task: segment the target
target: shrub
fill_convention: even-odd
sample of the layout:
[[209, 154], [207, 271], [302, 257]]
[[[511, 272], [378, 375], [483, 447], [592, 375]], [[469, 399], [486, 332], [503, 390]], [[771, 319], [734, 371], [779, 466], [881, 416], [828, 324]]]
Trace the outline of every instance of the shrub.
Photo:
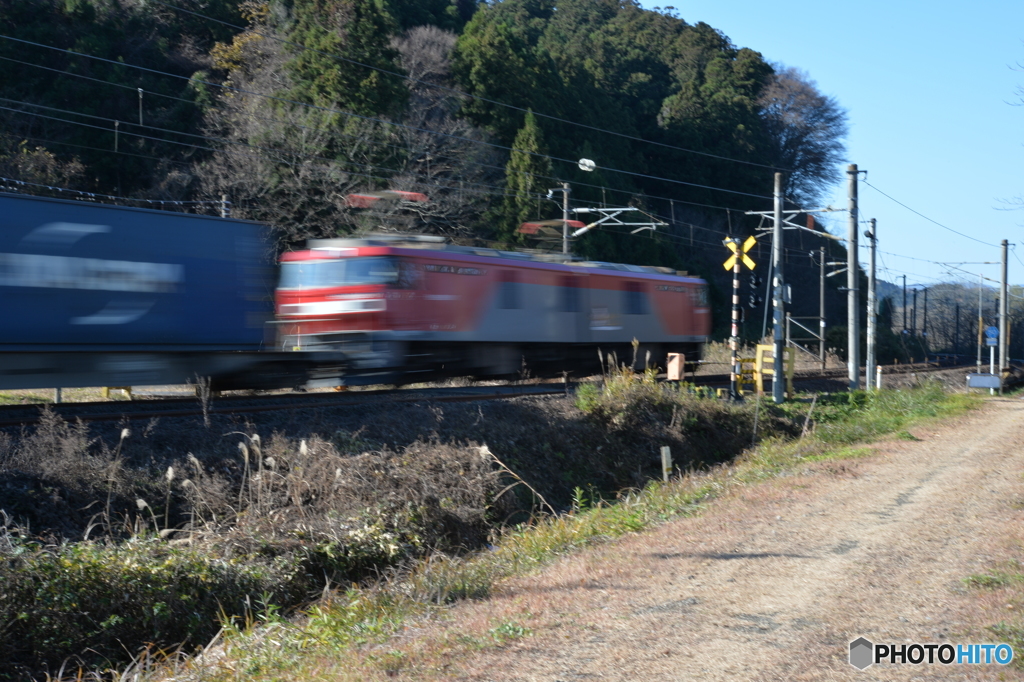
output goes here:
[[0, 670], [0, 679], [23, 679], [42, 670], [56, 671], [68, 658], [86, 666], [124, 658], [126, 648], [140, 648], [147, 642], [159, 647], [205, 643], [218, 630], [221, 613], [244, 613], [260, 594], [280, 597], [281, 575], [268, 566], [227, 562], [192, 549], [175, 549], [153, 539], [139, 539], [115, 545], [98, 542], [82, 542], [54, 547], [18, 542], [16, 549], [0, 559], [0, 658], [10, 666]]

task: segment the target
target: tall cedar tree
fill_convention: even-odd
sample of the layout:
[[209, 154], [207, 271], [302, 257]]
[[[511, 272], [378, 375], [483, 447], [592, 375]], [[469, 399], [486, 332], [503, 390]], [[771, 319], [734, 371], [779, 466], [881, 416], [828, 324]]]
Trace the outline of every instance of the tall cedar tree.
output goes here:
[[[398, 32], [398, 25], [382, 0], [295, 0], [292, 9], [294, 24], [288, 36], [291, 40], [310, 49], [297, 51], [289, 66], [293, 82], [290, 95], [300, 101], [327, 107], [333, 107], [363, 115], [396, 115], [404, 109], [408, 95], [403, 79], [374, 69], [399, 72], [398, 52], [390, 44], [391, 37]], [[368, 66], [361, 66], [337, 59], [332, 55], [339, 55]]]
[[527, 110], [523, 124], [515, 138], [509, 160], [506, 166], [506, 192], [499, 218], [499, 237], [507, 241], [517, 241], [517, 230], [521, 223], [538, 217], [538, 200], [537, 195], [543, 191], [545, 186], [551, 180], [541, 179], [541, 176], [551, 177], [551, 161], [546, 155], [542, 132], [531, 109]]

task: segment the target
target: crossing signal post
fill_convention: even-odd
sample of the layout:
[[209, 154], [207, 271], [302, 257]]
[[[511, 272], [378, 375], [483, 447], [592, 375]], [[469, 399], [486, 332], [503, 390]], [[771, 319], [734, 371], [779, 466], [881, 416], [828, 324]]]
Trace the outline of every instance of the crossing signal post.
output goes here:
[[730, 350], [730, 398], [734, 400], [741, 399], [738, 389], [738, 380], [740, 372], [738, 357], [739, 329], [740, 315], [740, 299], [739, 290], [740, 284], [741, 264], [746, 266], [752, 271], [755, 267], [755, 263], [747, 254], [756, 243], [756, 239], [750, 235], [743, 243], [737, 238], [727, 238], [724, 243], [731, 253], [724, 263], [724, 269], [733, 271], [733, 287]]

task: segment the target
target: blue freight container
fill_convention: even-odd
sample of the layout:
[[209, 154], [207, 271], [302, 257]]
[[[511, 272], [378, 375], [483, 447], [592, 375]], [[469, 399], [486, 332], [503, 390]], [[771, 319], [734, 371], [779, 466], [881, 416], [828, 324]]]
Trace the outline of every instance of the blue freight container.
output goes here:
[[265, 225], [238, 220], [0, 193], [0, 351], [254, 351], [263, 348], [266, 323], [273, 317], [273, 257]]

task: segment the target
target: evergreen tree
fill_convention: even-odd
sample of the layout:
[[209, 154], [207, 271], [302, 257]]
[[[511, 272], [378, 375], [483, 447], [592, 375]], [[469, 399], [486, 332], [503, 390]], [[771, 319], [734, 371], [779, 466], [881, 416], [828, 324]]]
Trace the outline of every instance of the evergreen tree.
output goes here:
[[528, 110], [522, 126], [516, 136], [510, 158], [506, 166], [506, 194], [501, 208], [497, 227], [500, 238], [509, 241], [515, 240], [518, 235], [516, 231], [521, 223], [538, 218], [537, 196], [552, 181], [539, 177], [544, 176], [550, 177], [552, 171], [550, 159], [545, 156], [546, 152], [541, 131], [532, 110]]
[[447, 30], [460, 31], [476, 10], [478, 4], [477, 0], [388, 0], [391, 13], [399, 23], [402, 29], [409, 29], [426, 25], [432, 25]]
[[[399, 72], [398, 53], [389, 43], [398, 30], [398, 24], [380, 0], [295, 0], [293, 10], [294, 24], [289, 33], [289, 39], [310, 49], [297, 51], [288, 66], [293, 83], [290, 96], [301, 101], [328, 107], [334, 107], [363, 115], [397, 114], [405, 108], [407, 92], [403, 79], [374, 69]], [[339, 55], [368, 66], [361, 66], [337, 59], [334, 55]]]

